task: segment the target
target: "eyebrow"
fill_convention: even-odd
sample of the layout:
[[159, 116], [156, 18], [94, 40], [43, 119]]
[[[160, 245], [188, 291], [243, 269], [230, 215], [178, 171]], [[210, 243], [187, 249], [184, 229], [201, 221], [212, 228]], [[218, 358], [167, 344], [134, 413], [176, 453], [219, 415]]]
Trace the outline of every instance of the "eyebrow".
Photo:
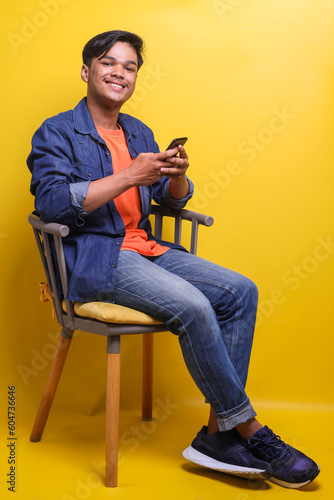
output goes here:
[[[105, 59], [114, 60], [112, 61], [117, 61], [117, 59], [116, 58], [112, 56], [105, 55], [101, 57], [100, 56], [99, 60]], [[129, 64], [137, 66], [137, 63], [135, 61], [131, 60], [125, 60], [124, 62], [125, 64]]]

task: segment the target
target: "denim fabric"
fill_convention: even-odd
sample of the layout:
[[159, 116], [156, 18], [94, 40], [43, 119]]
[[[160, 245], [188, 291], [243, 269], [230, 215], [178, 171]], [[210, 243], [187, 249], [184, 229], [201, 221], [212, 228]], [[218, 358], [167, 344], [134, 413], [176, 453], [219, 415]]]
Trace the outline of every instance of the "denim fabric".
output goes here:
[[120, 254], [116, 276], [115, 301], [120, 304], [132, 307], [152, 315], [165, 323], [172, 333], [177, 335], [187, 367], [196, 384], [215, 411], [220, 430], [228, 430], [256, 415], [244, 390], [246, 381], [252, 345], [258, 298], [257, 289], [253, 282], [241, 275], [193, 255], [170, 249], [164, 255], [153, 258], [146, 258], [134, 252], [124, 250]]
[[[125, 232], [124, 224], [113, 200], [91, 213], [84, 213], [82, 206], [90, 181], [113, 174], [112, 159], [108, 147], [98, 133], [88, 110], [85, 98], [74, 109], [60, 114], [45, 121], [32, 137], [32, 149], [27, 161], [28, 166], [32, 174], [31, 191], [35, 198], [35, 208], [43, 221], [64, 223], [70, 227], [70, 233], [63, 243], [69, 275], [68, 299], [78, 301], [89, 301], [98, 300], [112, 302], [118, 258]], [[153, 239], [149, 217], [152, 198], [160, 205], [167, 205], [173, 208], [183, 208], [193, 192], [193, 183], [189, 180], [189, 193], [182, 201], [172, 198], [169, 192], [169, 179], [163, 176], [160, 181], [150, 186], [139, 186], [142, 211], [139, 227], [147, 232], [149, 238]], [[150, 129], [140, 121], [128, 115], [120, 113], [118, 121], [124, 131], [131, 157], [136, 158], [140, 152], [158, 152], [159, 148]], [[162, 244], [173, 247], [171, 243], [163, 242]]]

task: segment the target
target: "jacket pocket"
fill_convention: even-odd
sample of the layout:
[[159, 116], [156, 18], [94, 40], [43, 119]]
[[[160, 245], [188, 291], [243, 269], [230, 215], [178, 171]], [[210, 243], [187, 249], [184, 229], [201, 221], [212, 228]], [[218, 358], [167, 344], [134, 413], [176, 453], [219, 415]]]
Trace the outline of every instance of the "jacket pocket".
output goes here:
[[73, 165], [72, 177], [74, 182], [83, 181], [83, 180], [90, 181], [102, 178], [102, 172], [100, 168], [97, 168], [91, 165], [84, 164], [75, 162]]

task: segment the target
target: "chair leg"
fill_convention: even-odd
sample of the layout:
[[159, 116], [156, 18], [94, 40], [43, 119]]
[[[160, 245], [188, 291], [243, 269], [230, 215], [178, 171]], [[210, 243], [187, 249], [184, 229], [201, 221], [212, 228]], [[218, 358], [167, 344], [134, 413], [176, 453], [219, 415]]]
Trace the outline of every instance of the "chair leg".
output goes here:
[[153, 389], [153, 362], [154, 340], [154, 333], [143, 334], [143, 357], [142, 380], [142, 420], [148, 421], [152, 419], [152, 411]]
[[35, 442], [40, 441], [49, 415], [52, 404], [57, 388], [72, 339], [64, 338], [61, 336], [59, 340], [47, 382], [38, 411], [30, 438], [30, 441]]
[[[108, 344], [107, 365], [107, 377], [106, 400], [106, 461], [105, 482], [105, 486], [110, 487], [117, 487], [118, 469], [118, 445], [119, 423], [120, 386], [120, 352], [110, 352], [109, 346]], [[115, 351], [120, 350], [116, 348]]]

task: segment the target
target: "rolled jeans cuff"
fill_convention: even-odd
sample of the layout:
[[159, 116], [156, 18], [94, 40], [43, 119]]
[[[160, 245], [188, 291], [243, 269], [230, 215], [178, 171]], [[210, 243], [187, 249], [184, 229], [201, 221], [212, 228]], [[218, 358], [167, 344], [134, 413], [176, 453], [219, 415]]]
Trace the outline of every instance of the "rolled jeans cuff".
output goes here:
[[228, 431], [234, 428], [238, 425], [245, 422], [250, 419], [255, 417], [256, 413], [250, 402], [248, 398], [243, 403], [237, 407], [227, 411], [216, 415], [218, 426], [220, 431]]

